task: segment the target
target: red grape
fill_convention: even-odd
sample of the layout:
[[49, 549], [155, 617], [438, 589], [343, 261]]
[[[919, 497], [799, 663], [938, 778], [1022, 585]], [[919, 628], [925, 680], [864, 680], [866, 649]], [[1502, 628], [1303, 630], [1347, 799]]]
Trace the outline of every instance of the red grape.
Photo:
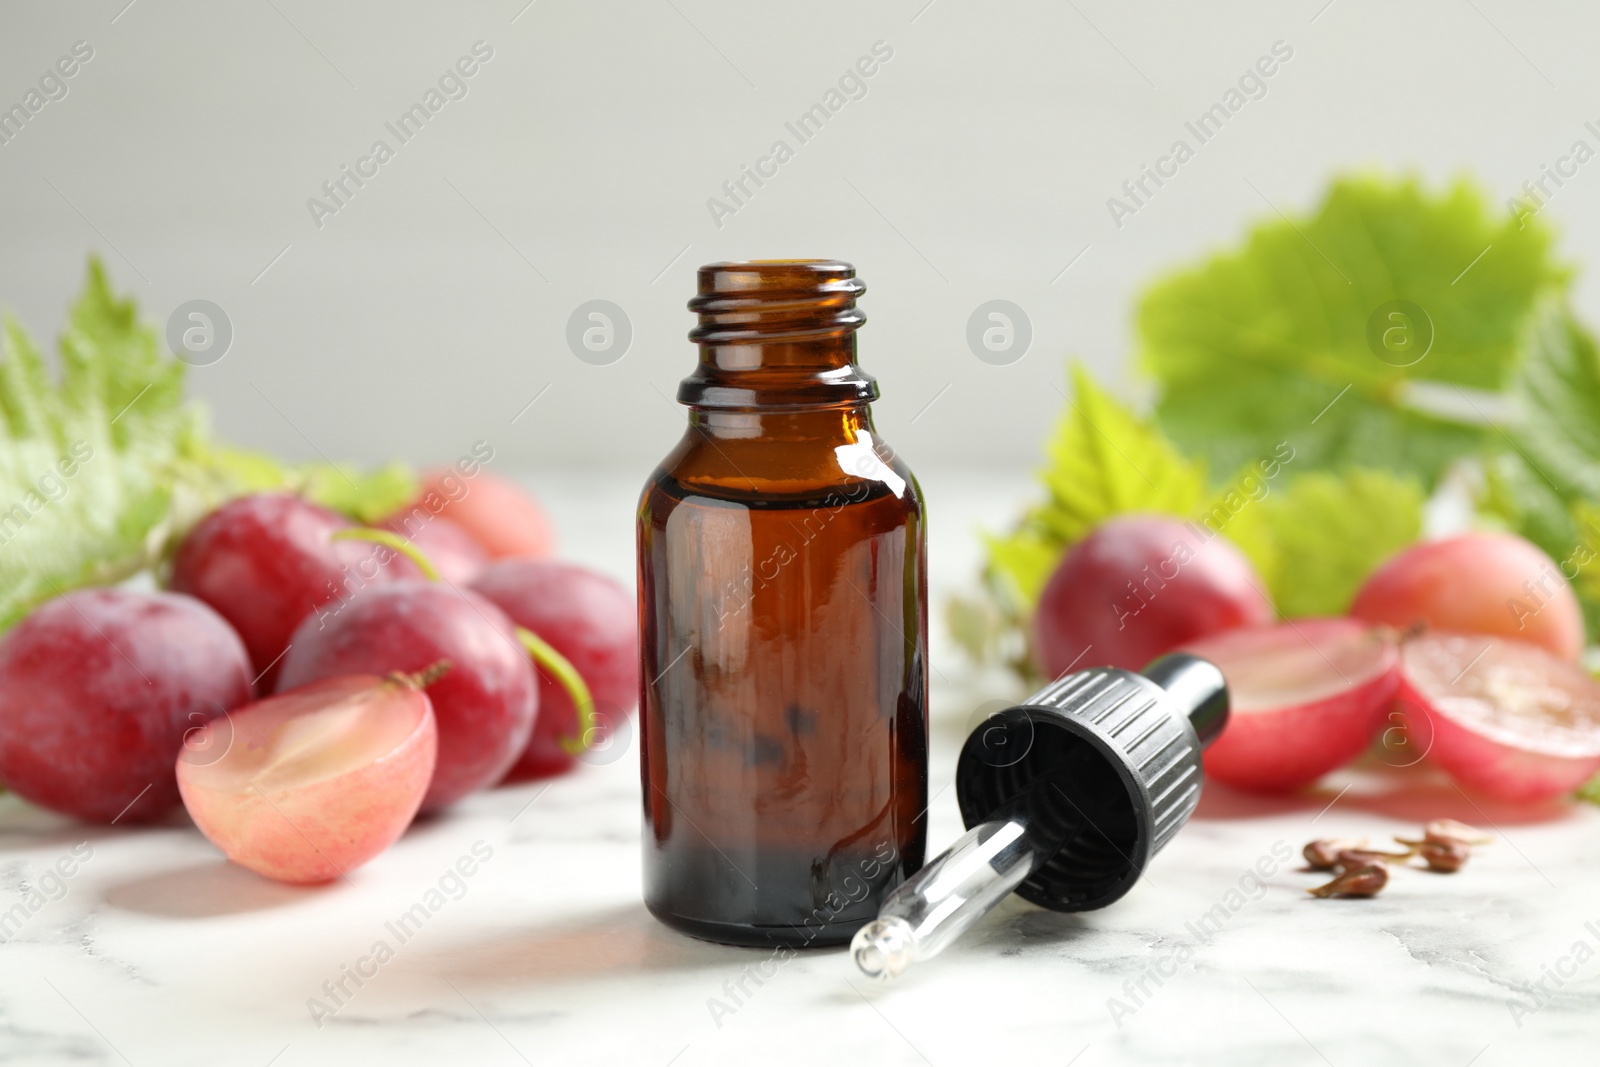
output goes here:
[[1034, 620], [1035, 654], [1043, 673], [1056, 677], [1071, 667], [1106, 665], [1135, 671], [1186, 642], [1241, 626], [1267, 624], [1275, 613], [1251, 564], [1231, 542], [1205, 528], [1158, 516], [1129, 514], [1106, 521], [1069, 549], [1043, 588]]
[[1556, 655], [1576, 662], [1585, 646], [1583, 620], [1578, 600], [1555, 561], [1526, 539], [1506, 533], [1475, 532], [1417, 544], [1403, 550], [1377, 568], [1360, 589], [1351, 608], [1352, 616], [1404, 629], [1419, 624], [1446, 631], [1497, 635], [1538, 644]]
[[[600, 716], [621, 714], [634, 707], [638, 700], [639, 654], [636, 605], [632, 595], [612, 579], [573, 564], [534, 559], [508, 559], [490, 565], [471, 587], [506, 612], [512, 621], [542, 638], [571, 663], [589, 687]], [[538, 667], [540, 713], [526, 749], [508, 776], [509, 781], [549, 777], [571, 769], [576, 759], [560, 742], [578, 737], [577, 716], [569, 693], [544, 668]], [[619, 723], [601, 723], [601, 728], [615, 729]]]
[[1509, 802], [1540, 800], [1571, 792], [1600, 770], [1600, 684], [1577, 665], [1529, 643], [1490, 636], [1429, 632], [1407, 641], [1402, 651], [1399, 707], [1425, 755], [1460, 783]]
[[260, 494], [236, 499], [218, 508], [193, 528], [176, 552], [169, 584], [174, 590], [196, 596], [218, 611], [238, 632], [248, 649], [263, 691], [271, 689], [282, 655], [296, 626], [307, 616], [333, 601], [354, 599], [365, 588], [419, 573], [412, 562], [388, 547], [355, 540], [333, 540], [331, 535], [353, 525], [336, 513], [288, 494]]
[[418, 579], [396, 581], [366, 590], [331, 617], [309, 616], [294, 633], [278, 682], [279, 693], [316, 680], [351, 674], [419, 673], [439, 661], [448, 661], [451, 669], [428, 689], [438, 726], [438, 757], [434, 777], [422, 805], [424, 811], [443, 808], [471, 792], [499, 782], [525, 747], [536, 717], [538, 692], [533, 668], [517, 638], [514, 625], [498, 607], [474, 593]]
[[168, 812], [179, 800], [173, 765], [188, 732], [250, 699], [251, 666], [243, 643], [222, 618], [199, 600], [187, 596], [116, 589], [87, 589], [71, 592], [38, 608], [0, 640], [0, 779], [21, 796], [47, 808], [93, 821], [150, 821]]
[[1372, 739], [1398, 682], [1396, 645], [1389, 631], [1344, 618], [1299, 619], [1268, 627], [1236, 629], [1185, 645], [1184, 650], [1214, 662], [1222, 671], [1229, 688], [1230, 717], [1221, 735], [1202, 755], [1207, 776], [1242, 789], [1268, 792], [1287, 791], [1303, 786], [1359, 756]]
[[415, 684], [425, 679], [353, 676], [329, 679], [247, 705], [206, 726], [177, 760], [177, 780], [187, 809], [201, 831], [233, 861], [266, 876], [294, 884], [328, 881], [371, 859], [398, 838], [413, 819], [434, 772], [438, 732], [428, 696]]

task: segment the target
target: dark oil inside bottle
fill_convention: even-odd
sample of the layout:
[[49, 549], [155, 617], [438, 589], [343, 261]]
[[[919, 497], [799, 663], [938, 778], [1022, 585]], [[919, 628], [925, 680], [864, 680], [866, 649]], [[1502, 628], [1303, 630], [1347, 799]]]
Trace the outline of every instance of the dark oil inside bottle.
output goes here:
[[695, 411], [687, 436], [646, 487], [639, 512], [645, 903], [664, 922], [702, 938], [737, 944], [829, 945], [843, 943], [876, 914], [882, 897], [922, 865], [927, 791], [925, 531], [920, 496], [910, 472], [874, 434], [864, 401], [734, 411]]

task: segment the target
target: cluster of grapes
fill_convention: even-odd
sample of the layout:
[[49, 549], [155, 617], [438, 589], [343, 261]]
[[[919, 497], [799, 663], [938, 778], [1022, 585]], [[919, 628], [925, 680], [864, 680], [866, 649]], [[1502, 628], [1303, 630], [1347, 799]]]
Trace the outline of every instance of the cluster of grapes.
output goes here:
[[86, 587], [41, 606], [0, 640], [0, 781], [36, 804], [93, 822], [151, 822], [183, 802], [202, 831], [236, 861], [276, 878], [305, 883], [336, 877], [388, 847], [420, 811], [436, 811], [497, 782], [553, 776], [569, 770], [597, 731], [620, 725], [595, 719], [626, 715], [637, 695], [637, 637], [632, 594], [601, 574], [549, 558], [553, 542], [543, 512], [519, 488], [479, 470], [468, 495], [450, 500], [425, 482], [421, 506], [402, 512], [382, 530], [362, 530], [342, 516], [288, 494], [259, 494], [230, 501], [199, 522], [176, 549], [164, 592]]
[[1513, 803], [1569, 794], [1600, 770], [1600, 685], [1580, 665], [1586, 638], [1580, 606], [1560, 566], [1533, 544], [1512, 534], [1475, 532], [1411, 545], [1377, 568], [1357, 591], [1345, 616], [1279, 620], [1250, 561], [1226, 537], [1204, 526], [1148, 515], [1126, 515], [1106, 521], [1069, 549], [1043, 588], [1033, 623], [1033, 650], [1043, 672], [1052, 677], [1074, 667], [1106, 664], [1136, 671], [1161, 654], [1180, 648], [1216, 662], [1229, 682], [1232, 716], [1224, 733], [1203, 755], [1207, 777], [1241, 789], [1270, 793], [1298, 789], [1355, 759], [1381, 738], [1386, 763], [1406, 768], [1427, 758], [1462, 785]]
[[1470, 858], [1473, 846], [1490, 844], [1493, 838], [1469, 825], [1450, 818], [1427, 822], [1421, 839], [1395, 838], [1404, 851], [1385, 851], [1368, 848], [1364, 840], [1329, 838], [1313, 840], [1304, 847], [1303, 855], [1311, 870], [1338, 872], [1330, 882], [1307, 891], [1317, 897], [1372, 897], [1388, 884], [1390, 865], [1406, 866], [1413, 857], [1421, 857], [1429, 870], [1439, 873], [1456, 873]]

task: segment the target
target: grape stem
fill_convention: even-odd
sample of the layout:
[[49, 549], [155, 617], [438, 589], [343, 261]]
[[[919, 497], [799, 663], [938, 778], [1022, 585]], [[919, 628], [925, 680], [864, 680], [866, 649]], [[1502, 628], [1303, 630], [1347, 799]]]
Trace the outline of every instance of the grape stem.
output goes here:
[[403, 672], [391, 672], [386, 676], [386, 680], [416, 690], [425, 690], [449, 672], [454, 665], [447, 659], [441, 659], [420, 671], [408, 674]]
[[554, 648], [527, 628], [518, 626], [516, 630], [518, 637], [534, 661], [552, 675], [569, 694], [577, 714], [577, 737], [563, 737], [560, 742], [564, 750], [574, 756], [580, 755], [594, 744], [598, 730], [598, 721], [591, 692], [575, 667]]
[[331, 540], [360, 540], [379, 544], [392, 549], [412, 561], [429, 581], [440, 581], [440, 573], [424, 553], [402, 535], [389, 531], [365, 527], [355, 527], [338, 530], [331, 535]]

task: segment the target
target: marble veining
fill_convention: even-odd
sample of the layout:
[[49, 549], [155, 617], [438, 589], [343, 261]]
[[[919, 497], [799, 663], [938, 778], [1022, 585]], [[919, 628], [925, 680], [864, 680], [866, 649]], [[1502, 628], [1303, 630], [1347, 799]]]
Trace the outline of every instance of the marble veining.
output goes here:
[[[714, 1065], [760, 1063], [935, 1064], [1311, 1064], [1347, 1067], [1413, 1063], [1481, 1067], [1589, 1061], [1600, 1046], [1600, 894], [1595, 894], [1600, 808], [1578, 807], [1527, 813], [1470, 799], [1427, 771], [1364, 766], [1290, 802], [1266, 802], [1208, 787], [1196, 813], [1126, 898], [1102, 912], [1061, 915], [1011, 899], [945, 954], [885, 989], [867, 986], [837, 949], [773, 961], [770, 953], [698, 943], [661, 927], [641, 907], [637, 738], [626, 751], [549, 785], [523, 785], [482, 795], [415, 827], [397, 846], [341, 883], [315, 888], [281, 887], [227, 864], [181, 817], [145, 829], [89, 828], [0, 797], [0, 913], [41, 886], [41, 872], [82, 842], [94, 855], [0, 945], [0, 1063], [282, 1066], [365, 1063]], [[1297, 852], [1311, 836], [1366, 836], [1378, 843], [1440, 815], [1493, 827], [1498, 839], [1456, 876], [1399, 871], [1383, 895], [1370, 901], [1314, 901]], [[931, 845], [938, 849], [961, 831], [949, 775], [969, 719], [984, 702], [1020, 696], [1002, 675], [968, 670], [935, 628]], [[632, 510], [633, 479], [547, 493], [576, 556], [631, 581], [631, 535], [614, 520]], [[1007, 488], [924, 479], [935, 509], [931, 568], [936, 600], [977, 571], [969, 532], [987, 517], [1011, 513]], [[401, 944], [384, 925], [421, 898], [457, 856], [481, 840], [493, 851], [476, 876]], [[320, 1020], [307, 1005], [386, 937], [392, 954]]]

